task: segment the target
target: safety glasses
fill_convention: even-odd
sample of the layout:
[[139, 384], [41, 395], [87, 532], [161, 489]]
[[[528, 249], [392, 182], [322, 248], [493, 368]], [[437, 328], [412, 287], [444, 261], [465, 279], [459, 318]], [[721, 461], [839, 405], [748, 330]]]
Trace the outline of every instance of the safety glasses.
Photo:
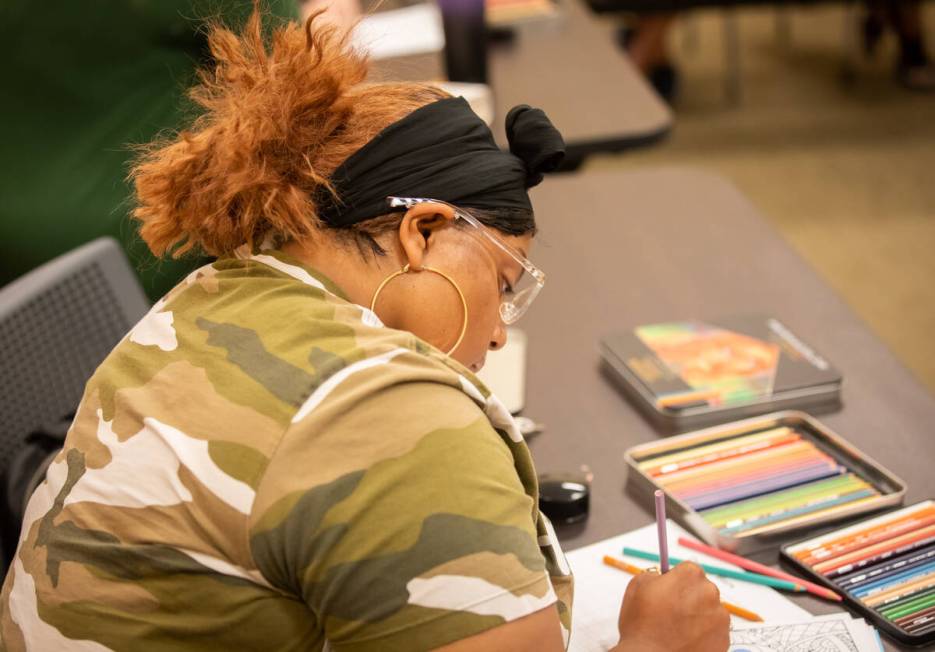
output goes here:
[[513, 324], [525, 313], [545, 284], [545, 274], [524, 256], [498, 238], [493, 233], [474, 217], [465, 211], [445, 201], [423, 198], [387, 197], [388, 204], [391, 209], [408, 209], [417, 204], [432, 203], [442, 204], [450, 207], [454, 212], [456, 218], [462, 220], [473, 227], [488, 241], [515, 260], [525, 270], [514, 286], [507, 289], [503, 296], [499, 309], [500, 316], [504, 323]]

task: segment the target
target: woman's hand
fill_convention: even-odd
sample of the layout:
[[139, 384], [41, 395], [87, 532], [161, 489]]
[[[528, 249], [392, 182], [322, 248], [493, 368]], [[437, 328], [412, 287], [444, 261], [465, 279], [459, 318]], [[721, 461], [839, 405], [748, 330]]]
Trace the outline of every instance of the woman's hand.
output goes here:
[[704, 571], [694, 563], [681, 563], [665, 574], [641, 573], [632, 579], [623, 598], [619, 618], [620, 641], [613, 652], [726, 652], [729, 645], [729, 614], [721, 604], [718, 588], [705, 577]]

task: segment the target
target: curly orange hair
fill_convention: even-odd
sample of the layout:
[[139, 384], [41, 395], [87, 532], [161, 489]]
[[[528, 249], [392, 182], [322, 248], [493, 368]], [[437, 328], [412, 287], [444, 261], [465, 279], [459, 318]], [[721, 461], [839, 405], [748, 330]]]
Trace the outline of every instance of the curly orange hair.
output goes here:
[[322, 190], [332, 191], [328, 176], [348, 157], [386, 127], [423, 105], [449, 96], [435, 86], [409, 83], [365, 84], [369, 64], [366, 56], [349, 45], [347, 32], [333, 26], [315, 24], [320, 12], [310, 17], [305, 24], [285, 23], [265, 31], [260, 11], [256, 9], [239, 33], [215, 23], [209, 27], [208, 40], [215, 67], [199, 71], [198, 82], [189, 92], [201, 113], [186, 130], [143, 146], [130, 171], [136, 202], [132, 216], [141, 223], [140, 234], [155, 256], [178, 256], [193, 250], [218, 257], [246, 244], [252, 247], [271, 231], [291, 240], [309, 242], [320, 227], [315, 200]]

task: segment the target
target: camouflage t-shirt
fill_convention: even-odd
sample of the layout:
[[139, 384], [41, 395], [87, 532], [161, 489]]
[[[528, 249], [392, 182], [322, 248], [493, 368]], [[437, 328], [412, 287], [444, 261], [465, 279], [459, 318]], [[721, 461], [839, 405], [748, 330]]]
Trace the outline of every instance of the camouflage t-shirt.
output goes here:
[[349, 302], [329, 280], [278, 251], [222, 259], [195, 272], [159, 302], [113, 351], [90, 380], [65, 445], [29, 503], [20, 545], [0, 596], [0, 648], [11, 651], [212, 650], [410, 651], [434, 648], [533, 613], [556, 602], [568, 641], [572, 579], [550, 525], [538, 512], [536, 479], [529, 452], [506, 409], [467, 369], [409, 333], [385, 328], [371, 311]]

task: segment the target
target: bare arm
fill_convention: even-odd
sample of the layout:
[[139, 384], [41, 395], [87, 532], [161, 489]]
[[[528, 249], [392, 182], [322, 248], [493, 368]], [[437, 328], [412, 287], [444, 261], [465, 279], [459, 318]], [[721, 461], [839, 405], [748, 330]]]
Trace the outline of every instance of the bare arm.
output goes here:
[[[694, 563], [681, 564], [664, 576], [644, 573], [634, 578], [628, 587], [621, 606], [619, 621], [620, 641], [610, 652], [726, 652], [729, 645], [729, 616], [721, 604], [718, 590]], [[563, 652], [564, 646], [557, 610], [554, 605], [522, 618], [440, 648], [438, 652], [484, 652], [506, 650], [513, 652]]]

